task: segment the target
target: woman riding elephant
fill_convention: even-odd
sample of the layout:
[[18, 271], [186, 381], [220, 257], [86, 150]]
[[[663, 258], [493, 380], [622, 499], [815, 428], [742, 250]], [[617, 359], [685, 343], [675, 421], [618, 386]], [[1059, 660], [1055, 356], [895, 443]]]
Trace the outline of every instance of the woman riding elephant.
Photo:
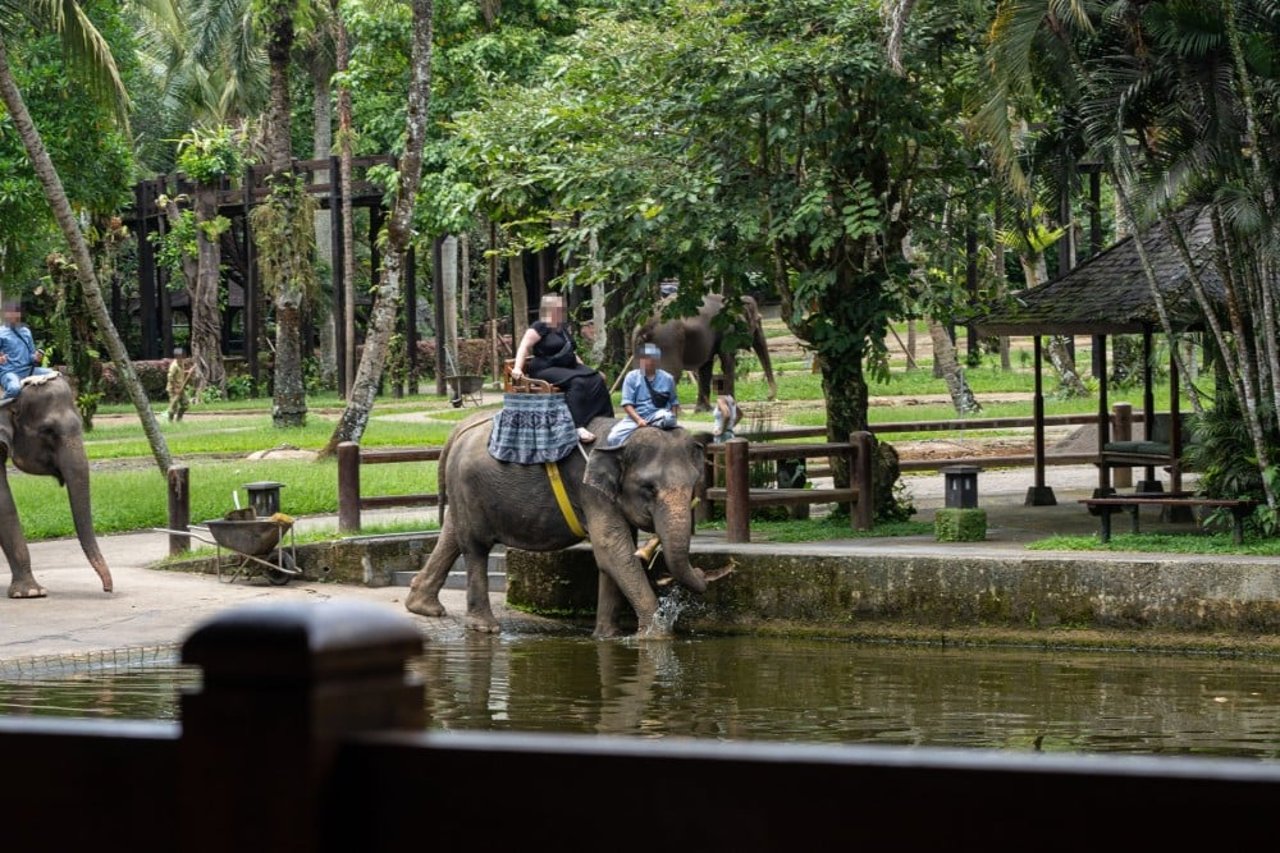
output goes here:
[[[692, 502], [704, 468], [704, 447], [686, 430], [641, 429], [616, 448], [597, 445], [589, 454], [572, 451], [557, 463], [528, 465], [496, 460], [489, 450], [494, 421], [492, 413], [480, 412], [461, 422], [446, 441], [439, 458], [442, 522], [438, 541], [412, 583], [404, 604], [410, 612], [434, 618], [446, 615], [439, 594], [458, 556], [464, 557], [467, 573], [467, 630], [496, 633], [501, 629], [490, 605], [487, 567], [490, 550], [497, 545], [533, 552], [559, 551], [588, 539], [599, 570], [595, 637], [617, 637], [622, 630], [623, 607], [629, 603], [636, 618], [637, 636], [654, 639], [672, 636], [673, 626], [656, 618], [659, 602], [655, 585], [635, 552], [638, 530], [652, 531], [662, 543], [666, 564], [674, 580], [694, 593], [704, 593], [709, 583], [729, 573], [727, 569], [706, 572], [690, 564]], [[612, 420], [599, 418], [593, 425], [597, 432], [608, 433]]]
[[583, 363], [577, 353], [574, 338], [564, 325], [565, 311], [563, 297], [557, 294], [547, 294], [542, 299], [541, 318], [527, 330], [518, 347], [511, 375], [517, 380], [525, 376], [545, 381], [560, 388], [563, 392], [580, 440], [584, 443], [593, 442], [596, 437], [587, 427], [591, 420], [598, 417], [613, 417], [613, 408], [609, 391], [601, 374]]

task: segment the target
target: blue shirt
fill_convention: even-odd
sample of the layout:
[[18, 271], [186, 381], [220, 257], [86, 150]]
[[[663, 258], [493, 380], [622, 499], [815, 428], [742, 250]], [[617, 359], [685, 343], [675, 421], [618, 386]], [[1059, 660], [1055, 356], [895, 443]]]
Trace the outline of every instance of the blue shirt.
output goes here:
[[17, 372], [21, 378], [31, 374], [35, 365], [36, 348], [31, 331], [24, 323], [16, 326], [0, 326], [0, 350], [7, 358], [6, 362], [0, 365], [0, 372]]
[[657, 369], [654, 376], [650, 381], [655, 393], [669, 395], [665, 406], [659, 407], [652, 398], [642, 369], [637, 368], [630, 371], [623, 381], [621, 401], [622, 406], [632, 406], [643, 420], [647, 421], [653, 417], [660, 408], [671, 409], [679, 405], [675, 381], [671, 374], [661, 369]]

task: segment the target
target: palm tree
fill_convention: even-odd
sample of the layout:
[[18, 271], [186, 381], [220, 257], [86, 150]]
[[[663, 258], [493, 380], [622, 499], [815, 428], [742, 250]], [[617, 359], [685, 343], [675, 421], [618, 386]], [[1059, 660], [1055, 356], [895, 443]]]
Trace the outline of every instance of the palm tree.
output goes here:
[[59, 35], [70, 59], [87, 73], [94, 86], [109, 96], [123, 120], [126, 96], [109, 47], [75, 0], [0, 0], [0, 94], [10, 114], [55, 218], [69, 246], [84, 297], [117, 371], [138, 413], [156, 461], [162, 473], [167, 472], [173, 461], [146, 392], [138, 378], [104, 300], [87, 241], [81, 231], [58, 173], [28, 110], [10, 67], [8, 45], [13, 36], [12, 23], [24, 16], [36, 26], [52, 30]]
[[[1258, 134], [1256, 92], [1274, 92], [1277, 82], [1273, 66], [1254, 57], [1272, 54], [1280, 37], [1273, 0], [1222, 0], [1200, 4], [1066, 3], [1042, 0], [1003, 0], [992, 28], [992, 96], [979, 117], [993, 144], [996, 159], [1017, 186], [1027, 187], [1007, 131], [1014, 105], [1034, 102], [1034, 95], [1052, 90], [1078, 115], [1083, 141], [1105, 164], [1152, 291], [1175, 358], [1180, 351], [1161, 301], [1155, 270], [1142, 251], [1145, 232], [1158, 226], [1180, 253], [1194, 294], [1247, 427], [1259, 474], [1272, 526], [1280, 519], [1280, 497], [1271, 468], [1275, 450], [1268, 442], [1280, 405], [1276, 256], [1280, 238], [1277, 177], [1265, 164], [1277, 161], [1274, 135]], [[1213, 224], [1215, 245], [1210, 260], [1224, 288], [1223, 311], [1210, 299], [1175, 212], [1189, 202], [1205, 205]]]

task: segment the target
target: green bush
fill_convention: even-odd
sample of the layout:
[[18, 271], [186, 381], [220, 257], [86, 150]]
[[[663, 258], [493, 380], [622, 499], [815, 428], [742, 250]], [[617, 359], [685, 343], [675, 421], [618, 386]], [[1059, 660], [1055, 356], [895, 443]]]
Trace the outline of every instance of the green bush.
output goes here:
[[985, 541], [987, 526], [987, 512], [980, 508], [940, 508], [935, 513], [935, 537], [937, 541], [947, 542]]

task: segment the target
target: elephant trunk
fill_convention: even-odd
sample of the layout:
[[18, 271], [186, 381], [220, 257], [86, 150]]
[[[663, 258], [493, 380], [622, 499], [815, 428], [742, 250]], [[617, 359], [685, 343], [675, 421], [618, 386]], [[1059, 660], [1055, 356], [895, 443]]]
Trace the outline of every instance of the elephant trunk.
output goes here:
[[665, 562], [668, 570], [679, 583], [692, 591], [700, 594], [706, 592], [707, 578], [701, 570], [693, 566], [690, 561], [690, 545], [692, 520], [691, 495], [683, 490], [671, 490], [660, 495], [653, 516], [655, 532], [662, 543]]
[[90, 497], [89, 478], [89, 468], [82, 441], [78, 438], [67, 438], [57, 455], [58, 471], [67, 489], [73, 521], [81, 548], [102, 582], [104, 592], [112, 592], [113, 582], [109, 567], [99, 547], [93, 525]]

